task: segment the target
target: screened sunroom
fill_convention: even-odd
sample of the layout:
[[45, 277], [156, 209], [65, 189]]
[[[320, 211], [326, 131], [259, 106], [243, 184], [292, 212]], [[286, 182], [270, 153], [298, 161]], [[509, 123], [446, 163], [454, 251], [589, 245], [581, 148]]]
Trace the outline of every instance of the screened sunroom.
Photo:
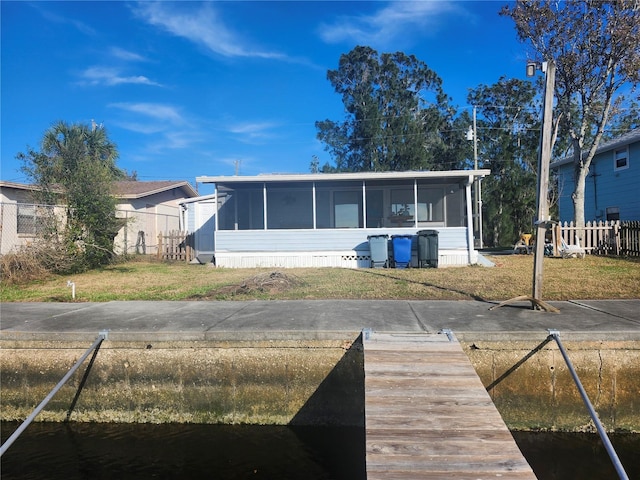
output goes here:
[[[468, 264], [473, 255], [473, 236], [467, 227], [471, 212], [471, 184], [490, 172], [483, 170], [471, 171], [349, 173], [333, 174], [265, 175], [246, 177], [198, 177], [198, 183], [214, 183], [217, 195], [225, 200], [218, 205], [215, 226], [215, 262], [221, 266], [336, 266], [357, 267], [369, 265], [367, 236], [379, 234], [414, 234], [421, 229], [438, 229], [443, 263]], [[447, 262], [447, 256], [460, 257]], [[447, 250], [456, 250], [449, 256]]]

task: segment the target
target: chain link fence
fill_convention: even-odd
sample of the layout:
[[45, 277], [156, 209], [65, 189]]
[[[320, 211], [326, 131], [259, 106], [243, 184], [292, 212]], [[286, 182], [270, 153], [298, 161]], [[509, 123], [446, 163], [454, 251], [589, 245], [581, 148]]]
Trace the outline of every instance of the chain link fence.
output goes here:
[[[174, 207], [157, 206], [153, 208], [164, 210], [160, 212], [148, 212], [120, 209], [116, 211], [116, 216], [123, 220], [123, 226], [114, 240], [114, 249], [117, 254], [145, 254], [156, 255], [158, 251], [158, 235], [165, 232], [176, 231], [180, 229], [178, 209]], [[6, 254], [34, 241], [52, 219], [52, 217], [63, 223], [66, 210], [65, 206], [54, 206], [24, 203], [16, 203], [2, 202], [0, 206], [0, 254]]]
[[0, 254], [5, 254], [17, 250], [21, 247], [33, 242], [49, 225], [54, 218], [63, 219], [66, 211], [64, 206], [57, 206], [22, 203], [3, 203], [0, 203]]

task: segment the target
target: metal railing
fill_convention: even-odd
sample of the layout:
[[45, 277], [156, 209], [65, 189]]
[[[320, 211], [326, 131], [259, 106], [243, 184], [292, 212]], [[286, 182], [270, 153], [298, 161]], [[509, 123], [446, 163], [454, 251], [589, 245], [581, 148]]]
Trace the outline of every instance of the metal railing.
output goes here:
[[588, 410], [592, 420], [599, 434], [607, 452], [620, 479], [625, 480], [629, 479], [609, 438], [601, 422], [598, 417], [596, 412], [588, 397], [584, 388], [560, 339], [558, 330], [549, 329], [549, 339], [554, 339], [561, 353], [570, 372], [579, 391], [583, 401]]
[[[91, 353], [93, 351], [98, 349], [102, 342], [108, 338], [108, 331], [104, 330], [99, 332], [99, 334], [95, 341], [78, 360], [67, 373], [45, 398], [6, 441], [2, 445], [0, 448], [0, 458], [7, 450], [24, 431], [60, 389], [70, 378]], [[74, 404], [77, 399], [78, 393], [74, 400]]]

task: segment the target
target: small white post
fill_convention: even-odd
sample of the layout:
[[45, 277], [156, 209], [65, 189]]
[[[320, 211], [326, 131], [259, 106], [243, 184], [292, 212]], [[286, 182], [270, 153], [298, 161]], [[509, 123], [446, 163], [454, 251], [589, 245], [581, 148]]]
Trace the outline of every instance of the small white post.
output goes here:
[[69, 280], [67, 282], [67, 286], [72, 288], [72, 299], [74, 299], [74, 301], [76, 296], [75, 293], [75, 283]]

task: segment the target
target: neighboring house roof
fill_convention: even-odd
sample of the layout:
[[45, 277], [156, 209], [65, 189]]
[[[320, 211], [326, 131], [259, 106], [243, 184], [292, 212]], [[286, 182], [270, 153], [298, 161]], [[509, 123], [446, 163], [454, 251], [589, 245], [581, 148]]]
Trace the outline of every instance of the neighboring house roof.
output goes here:
[[11, 188], [20, 190], [33, 191], [37, 190], [37, 187], [33, 185], [28, 184], [24, 184], [15, 182], [5, 181], [0, 180], [0, 187]]
[[[640, 141], [640, 128], [636, 128], [620, 136], [600, 144], [597, 149], [595, 155], [598, 155], [607, 151], [616, 149]], [[573, 156], [570, 155], [552, 162], [549, 168], [555, 168], [573, 162]], [[586, 155], [586, 152], [582, 155]]]
[[182, 189], [187, 197], [196, 197], [199, 193], [186, 181], [118, 181], [114, 183], [114, 195], [119, 198], [124, 199], [136, 199], [141, 198], [169, 190], [178, 188]]
[[482, 170], [461, 170], [439, 171], [407, 171], [399, 172], [395, 171], [377, 172], [335, 173], [293, 174], [269, 174], [253, 176], [207, 176], [197, 177], [196, 181], [200, 183], [218, 183], [223, 184], [253, 182], [259, 183], [312, 181], [319, 182], [328, 181], [369, 180], [384, 180], [407, 179], [465, 179], [471, 176], [476, 177], [483, 177], [490, 174], [490, 170], [484, 169]]
[[[199, 193], [186, 181], [118, 181], [114, 183], [114, 194], [117, 198], [126, 199], [137, 199], [177, 188], [182, 189], [186, 197], [196, 197]], [[35, 191], [40, 190], [38, 186], [31, 184], [25, 184], [0, 180], [0, 187], [29, 191]]]
[[[0, 180], [0, 188], [9, 188], [17, 190], [22, 190], [32, 192], [39, 191], [43, 190], [38, 186], [39, 185], [18, 183], [19, 182], [4, 181]], [[62, 193], [59, 189], [53, 187], [53, 192], [58, 193]]]

